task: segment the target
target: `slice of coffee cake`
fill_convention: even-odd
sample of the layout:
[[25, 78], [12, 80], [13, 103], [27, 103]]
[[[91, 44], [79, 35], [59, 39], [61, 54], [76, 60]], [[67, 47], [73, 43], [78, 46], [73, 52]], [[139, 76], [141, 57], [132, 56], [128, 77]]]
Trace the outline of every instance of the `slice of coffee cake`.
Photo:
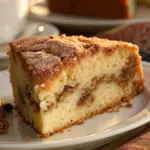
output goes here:
[[34, 127], [34, 128], [42, 137], [46, 137], [63, 129], [82, 122], [86, 119], [94, 115], [102, 113], [116, 106], [121, 106], [121, 102], [130, 102], [131, 99], [143, 90], [143, 77], [141, 65], [141, 58], [138, 53], [138, 47], [129, 43], [115, 41], [111, 41], [104, 39], [100, 39], [95, 37], [91, 38], [87, 38], [83, 36], [68, 36], [62, 35], [60, 36], [32, 37], [26, 37], [15, 40], [10, 43], [9, 57], [10, 67], [9, 67], [15, 102], [18, 110], [21, 116]]

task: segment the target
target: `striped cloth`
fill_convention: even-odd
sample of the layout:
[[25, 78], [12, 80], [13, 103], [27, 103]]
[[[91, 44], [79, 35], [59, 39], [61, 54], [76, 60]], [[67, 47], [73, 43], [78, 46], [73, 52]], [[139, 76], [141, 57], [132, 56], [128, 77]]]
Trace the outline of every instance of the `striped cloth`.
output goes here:
[[120, 136], [119, 139], [116, 140], [108, 144], [101, 147], [99, 147], [92, 150], [150, 150], [150, 124], [147, 124], [147, 125], [140, 127], [132, 131], [130, 131], [127, 133]]

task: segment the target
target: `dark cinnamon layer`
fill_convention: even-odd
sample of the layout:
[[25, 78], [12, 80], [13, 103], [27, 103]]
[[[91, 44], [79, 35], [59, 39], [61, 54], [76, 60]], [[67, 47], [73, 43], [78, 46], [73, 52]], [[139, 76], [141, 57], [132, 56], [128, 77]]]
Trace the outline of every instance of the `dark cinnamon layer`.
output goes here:
[[[82, 93], [83, 93], [77, 104], [78, 105], [83, 105], [87, 101], [91, 103], [95, 100], [94, 99], [91, 93], [95, 90], [97, 86], [104, 82], [114, 82], [116, 83], [124, 90], [128, 84], [129, 81], [132, 80], [135, 75], [137, 66], [135, 59], [137, 59], [133, 56], [131, 57], [129, 57], [127, 62], [125, 66], [122, 69], [119, 76], [117, 78], [114, 74], [107, 76], [109, 75], [104, 75], [101, 77], [94, 77], [91, 82], [91, 84], [89, 88], [83, 89]], [[68, 96], [68, 95], [72, 93], [78, 88], [79, 84], [78, 83], [75, 87], [67, 86], [67, 84], [64, 88], [63, 92], [58, 95], [57, 94], [56, 104], [54, 104], [50, 103], [47, 109], [47, 110], [51, 109], [56, 106], [58, 105], [58, 103], [62, 102], [63, 98]], [[34, 107], [36, 111], [40, 111], [40, 107], [38, 103], [32, 98], [32, 95], [31, 90], [29, 86], [27, 86], [25, 90], [25, 96], [28, 100], [29, 103]], [[143, 87], [143, 80], [139, 80], [139, 81], [133, 83], [136, 87], [137, 91], [142, 91]], [[19, 97], [24, 97], [22, 96], [21, 96]]]
[[[63, 126], [59, 128], [57, 128], [52, 132], [42, 133], [36, 128], [35, 127], [34, 123], [26, 119], [22, 113], [21, 109], [20, 111], [21, 108], [17, 107], [17, 109], [19, 113], [22, 117], [26, 123], [30, 124], [33, 129], [38, 133], [36, 134], [39, 134], [41, 138], [46, 138], [56, 133], [63, 131], [64, 129], [72, 127], [74, 125], [79, 125], [83, 123], [84, 123], [85, 120], [92, 117], [97, 115], [98, 114], [103, 114], [105, 112], [119, 111], [117, 110], [121, 108], [119, 107], [128, 107], [127, 104], [131, 105], [130, 104], [130, 102], [133, 97], [134, 97], [137, 92], [136, 93], [136, 88], [135, 91], [131, 93], [127, 96], [126, 97], [122, 97], [119, 99], [121, 100], [113, 104], [107, 105], [108, 106], [101, 110], [96, 110], [93, 112], [88, 113], [86, 116], [80, 118], [82, 119], [76, 121], [72, 121], [72, 120], [67, 124], [66, 124]], [[126, 102], [126, 105], [122, 105], [122, 101], [123, 103]]]

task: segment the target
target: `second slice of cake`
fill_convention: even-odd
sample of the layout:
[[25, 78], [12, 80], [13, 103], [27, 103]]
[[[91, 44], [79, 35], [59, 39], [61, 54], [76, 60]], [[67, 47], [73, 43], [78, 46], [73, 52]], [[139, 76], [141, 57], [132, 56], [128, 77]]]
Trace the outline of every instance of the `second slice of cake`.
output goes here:
[[88, 38], [81, 36], [67, 36], [64, 35], [60, 36], [34, 37], [26, 37], [10, 42], [9, 61], [10, 59], [10, 73], [14, 96], [17, 108], [22, 117], [34, 127], [34, 128], [41, 136], [46, 137], [63, 129], [82, 122], [86, 119], [94, 115], [105, 112], [105, 111], [116, 106], [120, 106], [122, 102], [130, 102], [131, 99], [143, 90], [143, 77], [141, 65], [141, 59], [138, 53], [138, 47], [129, 43], [115, 41], [111, 41], [104, 39], [92, 38]]

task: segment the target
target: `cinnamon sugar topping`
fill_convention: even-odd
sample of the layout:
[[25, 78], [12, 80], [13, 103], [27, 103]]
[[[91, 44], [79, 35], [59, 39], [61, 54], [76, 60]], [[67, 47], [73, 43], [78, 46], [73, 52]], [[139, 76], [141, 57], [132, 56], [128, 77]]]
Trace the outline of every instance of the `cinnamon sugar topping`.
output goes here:
[[60, 58], [56, 56], [49, 54], [48, 56], [46, 53], [38, 52], [34, 53], [36, 52], [21, 52], [21, 53], [23, 60], [27, 66], [28, 70], [32, 73], [33, 76], [34, 74], [34, 78], [39, 81], [41, 80], [45, 80], [47, 78], [55, 72], [59, 72], [59, 68], [60, 68], [62, 64]]
[[32, 78], [37, 82], [41, 82], [41, 83], [53, 76], [57, 73], [61, 71], [61, 69], [67, 65], [77, 62], [84, 56], [97, 53], [97, 52], [102, 50], [103, 53], [107, 56], [113, 55], [116, 50], [116, 47], [120, 46], [121, 47], [132, 47], [133, 52], [134, 51], [138, 48], [136, 46], [128, 43], [115, 41], [111, 41], [104, 39], [100, 39], [95, 37], [89, 38], [87, 38], [83, 36], [68, 36], [62, 35], [60, 36], [39, 36], [25, 37], [15, 40], [10, 43], [11, 50], [13, 55], [16, 56], [20, 56], [18, 57], [22, 60], [24, 64], [23, 65]]

